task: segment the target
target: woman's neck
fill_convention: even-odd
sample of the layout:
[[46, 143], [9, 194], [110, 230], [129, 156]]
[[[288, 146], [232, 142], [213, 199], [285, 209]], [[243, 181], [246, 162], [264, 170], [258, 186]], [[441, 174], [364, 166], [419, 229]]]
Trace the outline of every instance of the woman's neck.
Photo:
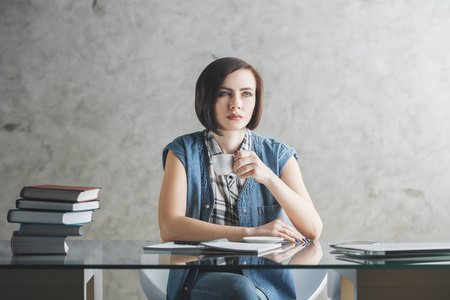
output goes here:
[[218, 135], [214, 133], [213, 134], [223, 153], [224, 154], [234, 154], [234, 152], [240, 149], [245, 135], [246, 129], [244, 128], [243, 130], [225, 131], [222, 130], [222, 135]]

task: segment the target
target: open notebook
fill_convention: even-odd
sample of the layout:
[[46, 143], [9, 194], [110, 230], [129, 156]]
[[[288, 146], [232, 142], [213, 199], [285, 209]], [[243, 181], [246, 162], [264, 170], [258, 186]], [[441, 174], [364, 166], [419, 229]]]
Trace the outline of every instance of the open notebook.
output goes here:
[[199, 242], [195, 245], [191, 244], [181, 244], [172, 242], [162, 243], [162, 244], [143, 246], [144, 250], [172, 251], [180, 251], [184, 250], [191, 251], [199, 250], [204, 251], [227, 252], [251, 254], [261, 254], [281, 248], [281, 243], [271, 244], [258, 243], [238, 242], [230, 242], [225, 238], [223, 239], [219, 239], [207, 242]]

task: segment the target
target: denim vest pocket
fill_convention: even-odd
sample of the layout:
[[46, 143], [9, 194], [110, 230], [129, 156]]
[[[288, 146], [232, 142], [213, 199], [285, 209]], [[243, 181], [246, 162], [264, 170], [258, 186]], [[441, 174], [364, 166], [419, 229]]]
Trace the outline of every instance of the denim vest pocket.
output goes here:
[[280, 205], [276, 204], [277, 205], [266, 206], [262, 206], [258, 207], [259, 223], [258, 227], [259, 226], [261, 226], [282, 217], [282, 209]]

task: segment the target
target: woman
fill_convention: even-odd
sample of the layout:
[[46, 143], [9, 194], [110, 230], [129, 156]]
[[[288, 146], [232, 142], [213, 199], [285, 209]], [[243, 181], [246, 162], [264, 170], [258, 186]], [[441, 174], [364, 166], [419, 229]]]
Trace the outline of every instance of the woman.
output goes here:
[[[165, 170], [159, 201], [159, 221], [162, 240], [207, 241], [219, 238], [226, 238], [231, 241], [242, 241], [245, 236], [268, 236], [283, 237], [286, 241], [295, 242], [319, 239], [323, 223], [314, 207], [303, 182], [295, 150], [277, 141], [260, 136], [252, 131], [258, 126], [262, 112], [263, 83], [259, 74], [245, 61], [235, 58], [222, 58], [213, 62], [204, 69], [196, 84], [195, 107], [198, 118], [206, 130], [178, 137], [163, 150], [163, 163]], [[168, 298], [199, 297], [209, 295], [233, 292], [232, 285], [237, 295], [229, 296], [234, 298], [248, 291], [243, 297], [278, 299], [282, 292], [292, 296], [292, 289], [263, 272], [250, 272], [244, 269], [240, 274], [184, 272], [175, 273], [169, 280]], [[233, 175], [216, 175], [210, 157], [219, 154], [234, 154]], [[229, 280], [227, 288], [221, 291], [215, 281]]]

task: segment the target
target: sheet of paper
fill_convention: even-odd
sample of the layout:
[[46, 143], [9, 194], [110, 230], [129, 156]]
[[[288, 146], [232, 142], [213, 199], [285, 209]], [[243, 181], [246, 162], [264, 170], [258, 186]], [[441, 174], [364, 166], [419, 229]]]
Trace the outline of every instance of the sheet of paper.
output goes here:
[[144, 249], [149, 250], [193, 250], [198, 249], [198, 246], [196, 245], [176, 244], [173, 242], [168, 242], [166, 243], [144, 246]]

